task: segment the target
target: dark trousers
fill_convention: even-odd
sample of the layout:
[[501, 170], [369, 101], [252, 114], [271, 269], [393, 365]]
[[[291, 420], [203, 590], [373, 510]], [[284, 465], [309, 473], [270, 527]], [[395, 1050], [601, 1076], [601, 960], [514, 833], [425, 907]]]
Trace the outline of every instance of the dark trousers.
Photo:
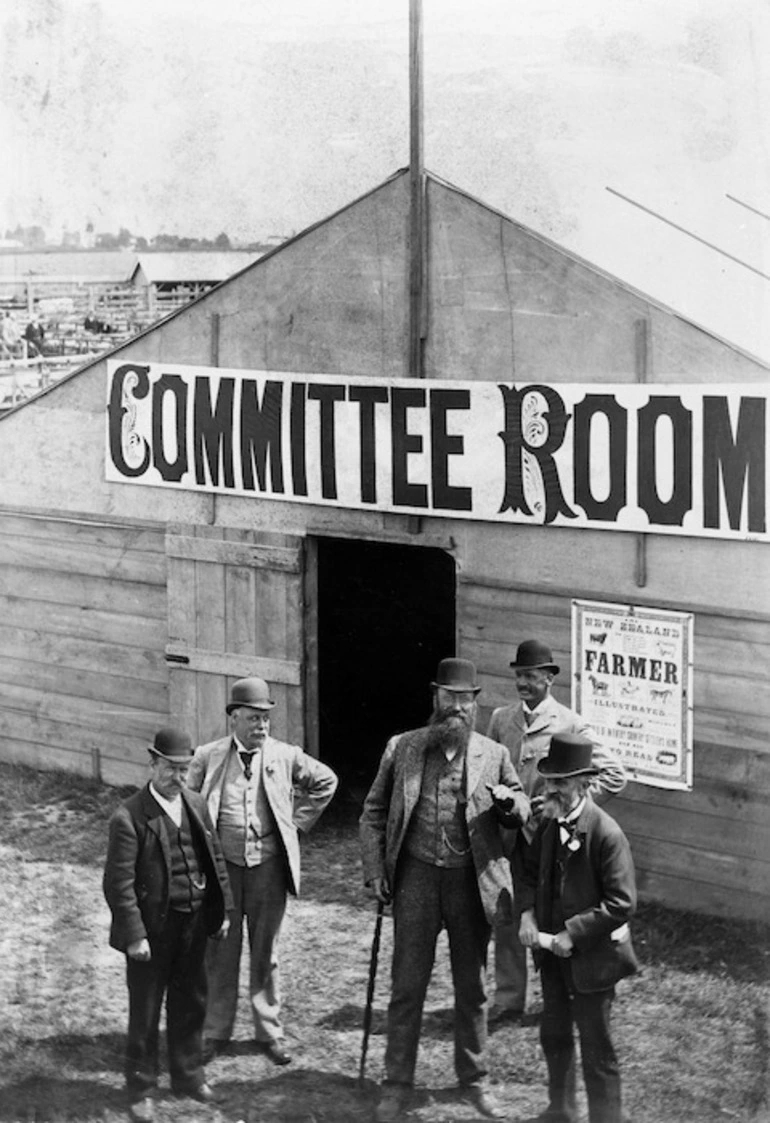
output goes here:
[[577, 1118], [575, 1056], [573, 1025], [577, 1026], [580, 1039], [582, 1068], [588, 1100], [590, 1123], [622, 1123], [620, 1078], [617, 1058], [610, 1034], [610, 1019], [614, 988], [590, 994], [578, 993], [573, 986], [571, 962], [544, 952], [541, 973], [544, 1008], [540, 1036], [549, 1072], [549, 1105], [546, 1117], [556, 1123], [573, 1123]]
[[455, 1001], [454, 1058], [457, 1077], [462, 1084], [480, 1080], [486, 1073], [483, 1060], [487, 1032], [485, 978], [490, 929], [483, 909], [474, 867], [451, 869], [433, 866], [406, 856], [399, 865], [393, 906], [394, 932], [391, 999], [388, 1010], [385, 1082], [409, 1085], [413, 1083], [424, 1002], [435, 958], [436, 941], [443, 927], [447, 929]]
[[158, 1066], [159, 1024], [164, 995], [166, 999], [167, 1042], [171, 1086], [177, 1092], [189, 1091], [204, 1082], [202, 1062], [202, 1028], [205, 1015], [207, 988], [204, 961], [207, 937], [202, 909], [192, 915], [170, 911], [162, 933], [151, 939], [151, 959], [145, 963], [127, 958], [127, 981], [129, 993], [129, 1022], [125, 1072], [127, 1088], [132, 1099], [140, 1099], [158, 1085]]

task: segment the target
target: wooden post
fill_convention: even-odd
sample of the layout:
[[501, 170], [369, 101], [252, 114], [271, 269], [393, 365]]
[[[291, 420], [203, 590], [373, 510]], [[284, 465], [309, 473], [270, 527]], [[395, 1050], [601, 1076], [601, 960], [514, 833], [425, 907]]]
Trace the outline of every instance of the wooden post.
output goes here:
[[[646, 382], [651, 369], [652, 353], [651, 328], [649, 317], [635, 320], [635, 372], [637, 382], [642, 383]], [[647, 583], [647, 535], [639, 532], [636, 536], [636, 549], [635, 582], [638, 587], [644, 587]]]
[[220, 338], [220, 330], [221, 318], [219, 313], [213, 313], [211, 317], [210, 361], [212, 367], [219, 367]]

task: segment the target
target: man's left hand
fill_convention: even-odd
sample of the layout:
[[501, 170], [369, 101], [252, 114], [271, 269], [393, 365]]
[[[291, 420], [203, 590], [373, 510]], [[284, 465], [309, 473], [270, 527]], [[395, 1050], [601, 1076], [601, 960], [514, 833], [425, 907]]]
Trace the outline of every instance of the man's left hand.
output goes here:
[[213, 934], [212, 938], [218, 941], [225, 939], [230, 929], [230, 921], [229, 917], [226, 917], [218, 931]]
[[551, 949], [552, 953], [561, 958], [567, 958], [571, 956], [574, 944], [566, 929], [555, 935]]

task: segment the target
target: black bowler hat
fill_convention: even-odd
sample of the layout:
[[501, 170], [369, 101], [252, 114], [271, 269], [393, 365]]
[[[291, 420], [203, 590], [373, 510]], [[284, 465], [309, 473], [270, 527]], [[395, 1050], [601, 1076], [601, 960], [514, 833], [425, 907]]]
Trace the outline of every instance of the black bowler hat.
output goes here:
[[554, 663], [551, 650], [547, 645], [537, 640], [532, 639], [523, 642], [518, 646], [515, 659], [510, 665], [513, 669], [540, 669], [547, 670], [555, 674], [559, 673], [560, 667]]
[[268, 710], [274, 707], [275, 703], [270, 697], [270, 692], [268, 684], [264, 679], [257, 677], [250, 677], [238, 680], [233, 685], [231, 691], [231, 699], [226, 708], [227, 714], [240, 707], [245, 707], [260, 710]]
[[440, 687], [446, 690], [460, 692], [472, 692], [476, 694], [480, 692], [481, 687], [477, 685], [475, 665], [471, 661], [455, 658], [445, 658], [439, 664], [435, 680], [431, 685], [435, 687]]
[[537, 762], [537, 772], [545, 778], [567, 778], [580, 775], [597, 775], [600, 770], [592, 761], [594, 745], [589, 739], [578, 735], [565, 733], [552, 736], [547, 756]]
[[155, 756], [171, 762], [179, 763], [189, 761], [193, 755], [193, 750], [190, 735], [173, 727], [166, 727], [159, 730], [155, 735], [153, 745], [149, 746], [150, 753]]

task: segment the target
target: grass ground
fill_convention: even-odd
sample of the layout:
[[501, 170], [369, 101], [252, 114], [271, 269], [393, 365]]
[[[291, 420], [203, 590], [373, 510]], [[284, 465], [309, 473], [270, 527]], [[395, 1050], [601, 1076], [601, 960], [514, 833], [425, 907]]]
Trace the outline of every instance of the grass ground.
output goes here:
[[[0, 858], [4, 870], [0, 920], [0, 1123], [115, 1123], [126, 1118], [121, 1076], [127, 1002], [122, 958], [107, 946], [108, 914], [100, 891], [108, 815], [126, 793], [71, 776], [0, 765]], [[233, 1054], [216, 1059], [207, 1070], [222, 1099], [208, 1108], [164, 1094], [157, 1104], [158, 1123], [352, 1123], [371, 1119], [382, 1065], [391, 922], [385, 921], [366, 1080], [358, 1083], [362, 1019], [375, 910], [361, 888], [354, 806], [334, 803], [304, 846], [303, 897], [291, 902], [283, 940], [285, 1023], [295, 1062], [281, 1071], [250, 1051], [247, 1012], [242, 1001]], [[627, 1113], [632, 1123], [770, 1123], [770, 1078], [768, 1074], [768, 1022], [770, 1018], [770, 943], [765, 926], [722, 921], [644, 905], [633, 927], [643, 972], [619, 986], [614, 1015], [615, 1035], [621, 1057]], [[472, 1108], [458, 1100], [453, 1087], [451, 989], [443, 936], [426, 1008], [412, 1119], [417, 1123], [475, 1119]], [[490, 1038], [489, 1061], [498, 1096], [514, 1122], [545, 1107], [545, 1073], [536, 1026], [502, 1028]]]

